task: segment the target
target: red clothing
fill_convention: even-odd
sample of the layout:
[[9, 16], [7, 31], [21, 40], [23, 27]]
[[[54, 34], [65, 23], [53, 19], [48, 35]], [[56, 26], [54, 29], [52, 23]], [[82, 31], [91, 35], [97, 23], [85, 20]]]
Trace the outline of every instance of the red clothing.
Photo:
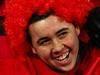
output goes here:
[[[49, 68], [42, 62], [40, 61], [42, 60], [33, 59], [36, 61], [33, 61], [33, 65], [29, 60], [28, 63], [26, 63], [24, 59], [8, 59], [0, 61], [0, 75], [47, 75], [45, 74], [50, 75], [61, 75], [53, 71]], [[84, 70], [84, 75], [100, 75], [100, 71], [99, 73], [100, 69], [100, 58], [96, 59], [98, 61], [94, 62], [96, 61], [92, 62], [94, 64], [89, 64], [92, 66], [87, 66], [87, 69]], [[69, 74], [72, 75], [74, 74]]]
[[[83, 74], [82, 75], [100, 75], [100, 49], [93, 48], [89, 58], [88, 58], [88, 60], [85, 60], [85, 62], [81, 64], [83, 64], [83, 66], [80, 67], [83, 68], [83, 71], [82, 72]], [[50, 69], [48, 66], [46, 66], [46, 64], [44, 64], [41, 60], [40, 61], [38, 57], [34, 59], [32, 59], [32, 61], [33, 63], [32, 64], [33, 64], [37, 73], [36, 74], [38, 73], [38, 75], [45, 75], [45, 74], [49, 74], [49, 75], [59, 75], [59, 74], [58, 74]], [[68, 75], [75, 75], [75, 74], [73, 74], [73, 72], [71, 72], [71, 74], [68, 74]], [[87, 61], [87, 65], [86, 65], [86, 61]], [[84, 69], [83, 67], [85, 67]], [[80, 74], [79, 72], [78, 74]], [[61, 74], [60, 75], [61, 75]], [[76, 75], [77, 75], [77, 74]]]
[[[47, 75], [45, 74], [52, 75], [60, 75], [58, 74], [57, 73], [53, 71], [49, 68], [39, 59], [36, 58], [32, 59], [34, 58], [31, 59], [28, 57], [24, 55], [18, 55], [16, 58], [13, 54], [13, 52], [9, 45], [9, 43], [7, 39], [6, 40], [6, 36], [0, 36], [0, 75]], [[72, 75], [71, 73], [70, 75]]]
[[[35, 69], [37, 75], [47, 75], [45, 74], [50, 75], [62, 75], [60, 74], [57, 72], [56, 72], [50, 68], [42, 61], [37, 57], [33, 59], [32, 58], [32, 63]], [[74, 75], [73, 71], [72, 71], [67, 74], [69, 75]]]
[[84, 75], [100, 75], [100, 49], [93, 48], [91, 54], [90, 53], [89, 57], [87, 57], [79, 67], [80, 67], [81, 70], [82, 68], [83, 74]]
[[2, 59], [6, 59], [12, 57], [12, 54], [11, 49], [9, 45], [8, 40], [7, 41], [6, 36], [2, 35], [0, 35], [0, 61]]
[[[30, 58], [26, 56], [20, 55], [16, 56], [18, 57], [11, 56], [10, 52], [11, 54], [11, 52], [9, 47], [7, 46], [9, 46], [7, 42], [6, 38], [2, 37], [2, 40], [0, 37], [0, 75], [62, 75], [60, 74], [59, 74], [52, 70], [44, 63], [37, 57], [34, 57]], [[95, 48], [94, 48], [91, 54], [91, 57], [83, 63], [83, 66], [80, 66], [83, 71], [83, 75], [100, 75], [100, 50], [98, 50]], [[88, 61], [87, 64], [86, 66], [86, 61]], [[73, 74], [68, 74], [71, 75], [75, 75], [71, 72]]]
[[100, 75], [100, 49], [98, 49], [94, 48], [91, 54], [91, 58], [89, 59], [90, 61], [88, 66], [86, 70], [85, 72], [84, 70], [84, 75]]
[[89, 0], [95, 4], [95, 6], [100, 6], [100, 0]]

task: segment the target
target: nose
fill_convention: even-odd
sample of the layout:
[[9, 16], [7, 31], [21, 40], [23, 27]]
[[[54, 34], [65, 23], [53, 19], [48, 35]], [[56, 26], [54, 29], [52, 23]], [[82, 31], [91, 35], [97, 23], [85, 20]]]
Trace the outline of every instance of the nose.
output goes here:
[[52, 51], [53, 55], [59, 55], [63, 50], [64, 46], [62, 42], [56, 39], [54, 39], [53, 42], [53, 47]]

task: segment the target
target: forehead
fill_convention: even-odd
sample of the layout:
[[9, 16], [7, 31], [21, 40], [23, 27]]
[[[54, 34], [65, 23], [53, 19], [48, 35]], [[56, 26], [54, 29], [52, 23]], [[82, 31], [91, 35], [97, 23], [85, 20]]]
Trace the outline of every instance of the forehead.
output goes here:
[[65, 27], [70, 28], [68, 27], [74, 26], [70, 23], [68, 23], [65, 21], [56, 16], [51, 15], [51, 16], [48, 17], [42, 20], [36, 22], [30, 25], [29, 28], [30, 32], [40, 34], [48, 34], [54, 32], [55, 32], [60, 29]]

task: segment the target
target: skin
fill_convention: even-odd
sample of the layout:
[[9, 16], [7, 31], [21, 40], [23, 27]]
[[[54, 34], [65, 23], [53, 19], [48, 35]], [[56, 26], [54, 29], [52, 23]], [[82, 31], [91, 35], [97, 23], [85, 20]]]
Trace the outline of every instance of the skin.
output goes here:
[[32, 49], [33, 53], [37, 54], [44, 62], [52, 68], [63, 72], [67, 72], [71, 70], [75, 67], [76, 62], [79, 48], [79, 43], [78, 36], [80, 33], [80, 31], [78, 27], [74, 27], [74, 25], [63, 20], [56, 16], [52, 15], [42, 20], [38, 21], [34, 23], [29, 26], [29, 31], [32, 38]]

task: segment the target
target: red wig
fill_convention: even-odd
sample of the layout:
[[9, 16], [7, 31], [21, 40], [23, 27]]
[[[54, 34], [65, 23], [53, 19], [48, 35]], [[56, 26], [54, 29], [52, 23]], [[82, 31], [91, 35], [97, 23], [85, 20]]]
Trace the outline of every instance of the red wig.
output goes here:
[[66, 20], [67, 21], [72, 23], [73, 22], [80, 27], [85, 23], [86, 17], [87, 16], [89, 11], [93, 8], [93, 5], [89, 2], [87, 1], [89, 0], [8, 0], [10, 1], [6, 1], [5, 15], [6, 15], [5, 23], [5, 27], [6, 33], [12, 48], [19, 54], [25, 52], [24, 50], [29, 50], [30, 48], [30, 47], [27, 41], [26, 37], [25, 32], [27, 28], [27, 24], [29, 20], [29, 19], [32, 15], [33, 14], [37, 12], [37, 13], [41, 15], [41, 14], [45, 14], [48, 10], [53, 9], [51, 10], [55, 11], [55, 14], [60, 17]]

